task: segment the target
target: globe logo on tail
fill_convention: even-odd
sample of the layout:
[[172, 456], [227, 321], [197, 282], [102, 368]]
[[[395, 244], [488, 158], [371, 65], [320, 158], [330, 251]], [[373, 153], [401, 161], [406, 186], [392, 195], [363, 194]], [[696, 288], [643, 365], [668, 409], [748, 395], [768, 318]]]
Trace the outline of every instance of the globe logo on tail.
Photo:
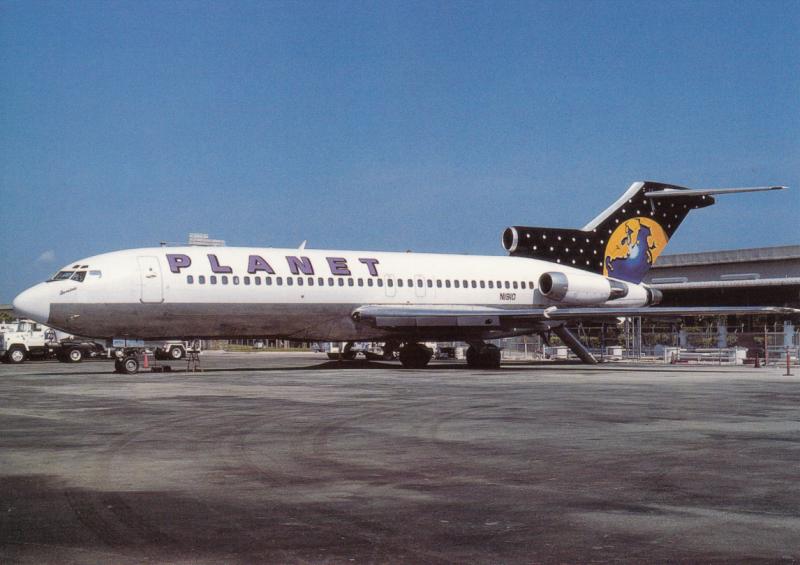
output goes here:
[[617, 227], [611, 235], [606, 245], [605, 251], [603, 275], [634, 283], [639, 283], [665, 247], [668, 242], [668, 238], [663, 228], [652, 219], [644, 217], [637, 217], [625, 221]]

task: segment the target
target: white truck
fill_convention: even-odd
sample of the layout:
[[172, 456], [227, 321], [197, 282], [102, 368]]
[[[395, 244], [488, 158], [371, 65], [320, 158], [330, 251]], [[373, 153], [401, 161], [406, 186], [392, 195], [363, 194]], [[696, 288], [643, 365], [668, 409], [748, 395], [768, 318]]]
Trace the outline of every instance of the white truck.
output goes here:
[[0, 357], [5, 362], [19, 364], [31, 357], [38, 357], [45, 358], [52, 354], [52, 347], [56, 341], [56, 333], [52, 330], [34, 322], [24, 320], [11, 324], [5, 324], [4, 329], [0, 337]]
[[0, 359], [7, 363], [18, 364], [32, 358], [46, 359], [54, 355], [62, 362], [79, 362], [88, 357], [93, 357], [102, 353], [102, 348], [93, 341], [74, 337], [29, 320], [21, 320], [16, 322], [3, 324], [2, 331], [0, 335]]

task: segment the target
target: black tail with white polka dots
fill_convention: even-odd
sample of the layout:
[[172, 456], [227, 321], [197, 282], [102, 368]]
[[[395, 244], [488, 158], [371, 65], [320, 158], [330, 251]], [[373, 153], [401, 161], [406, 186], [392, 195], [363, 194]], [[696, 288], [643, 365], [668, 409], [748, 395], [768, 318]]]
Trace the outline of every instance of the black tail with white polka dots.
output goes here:
[[515, 226], [507, 228], [502, 237], [503, 245], [510, 255], [529, 257], [578, 268], [631, 282], [639, 283], [690, 210], [709, 206], [715, 202], [713, 194], [716, 190], [693, 190], [674, 185], [646, 181], [634, 183], [617, 201], [581, 229], [567, 229]]

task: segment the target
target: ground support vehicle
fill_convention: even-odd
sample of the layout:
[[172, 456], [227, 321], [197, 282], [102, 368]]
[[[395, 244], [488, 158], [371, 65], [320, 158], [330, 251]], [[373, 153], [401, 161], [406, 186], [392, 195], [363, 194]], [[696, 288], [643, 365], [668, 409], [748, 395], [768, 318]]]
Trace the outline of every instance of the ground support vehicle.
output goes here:
[[6, 330], [0, 336], [0, 358], [3, 362], [16, 364], [21, 363], [30, 358], [46, 358], [50, 356], [57, 344], [55, 331], [40, 324], [23, 320], [11, 326], [7, 325]]
[[91, 340], [76, 338], [69, 338], [60, 341], [58, 345], [52, 349], [57, 359], [62, 362], [67, 362], [76, 363], [88, 358], [104, 357], [105, 351], [103, 346]]
[[173, 360], [179, 360], [184, 358], [187, 353], [199, 353], [201, 350], [201, 344], [198, 339], [193, 341], [167, 341], [159, 343], [155, 345], [154, 352], [156, 359]]

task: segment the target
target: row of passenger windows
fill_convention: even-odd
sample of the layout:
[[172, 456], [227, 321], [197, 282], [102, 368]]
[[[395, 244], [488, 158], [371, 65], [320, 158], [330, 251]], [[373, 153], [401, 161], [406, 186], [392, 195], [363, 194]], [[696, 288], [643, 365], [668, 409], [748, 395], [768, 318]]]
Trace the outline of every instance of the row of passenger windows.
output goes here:
[[[437, 279], [393, 279], [373, 278], [327, 277], [277, 277], [264, 276], [263, 285], [292, 286], [315, 286], [384, 287], [402, 287], [433, 288], [435, 284], [437, 288], [526, 289], [533, 289], [535, 284], [531, 281], [489, 281]], [[235, 285], [262, 285], [262, 277], [213, 275], [208, 276], [202, 275], [197, 276], [187, 275], [186, 282], [190, 284], [218, 284], [227, 285], [231, 283]]]

